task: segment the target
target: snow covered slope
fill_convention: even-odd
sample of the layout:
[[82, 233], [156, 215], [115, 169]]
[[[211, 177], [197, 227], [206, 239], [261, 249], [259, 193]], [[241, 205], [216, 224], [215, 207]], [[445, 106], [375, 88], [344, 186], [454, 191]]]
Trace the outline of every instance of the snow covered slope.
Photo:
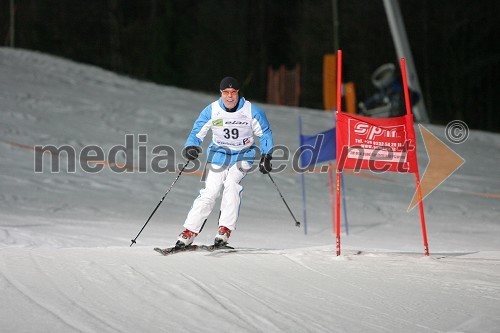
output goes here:
[[[179, 332], [187, 330], [237, 332], [498, 332], [500, 325], [500, 201], [499, 135], [473, 131], [466, 143], [452, 146], [467, 162], [425, 201], [431, 257], [423, 257], [418, 212], [405, 213], [414, 193], [413, 176], [386, 174], [369, 177], [345, 175], [349, 234], [342, 236], [344, 255], [335, 257], [326, 174], [306, 174], [308, 201], [308, 234], [297, 228], [269, 179], [259, 173], [248, 175], [243, 182], [245, 189], [238, 224], [230, 240], [237, 252], [189, 252], [163, 258], [151, 249], [173, 245], [190, 205], [202, 186], [199, 174], [183, 174], [133, 248], [128, 246], [174, 179], [176, 172], [112, 172], [107, 164], [99, 174], [86, 173], [78, 165], [75, 172], [51, 173], [49, 157], [43, 158], [44, 173], [34, 173], [34, 145], [72, 145], [78, 154], [87, 145], [98, 145], [107, 153], [112, 146], [125, 145], [125, 135], [133, 133], [137, 146], [138, 134], [147, 134], [148, 162], [153, 158], [152, 149], [158, 145], [170, 145], [179, 152], [199, 111], [218, 96], [140, 82], [94, 67], [32, 52], [0, 48], [0, 291], [0, 326], [4, 332]], [[297, 115], [302, 114], [305, 133], [315, 133], [332, 127], [331, 114], [303, 109], [261, 105], [267, 112], [277, 144], [287, 145], [293, 153], [297, 147]], [[297, 217], [302, 220], [300, 177], [288, 169], [274, 177]], [[216, 232], [217, 208], [196, 243], [211, 243]], [[421, 140], [418, 151], [422, 171], [428, 161]], [[445, 142], [443, 126], [425, 126]]]

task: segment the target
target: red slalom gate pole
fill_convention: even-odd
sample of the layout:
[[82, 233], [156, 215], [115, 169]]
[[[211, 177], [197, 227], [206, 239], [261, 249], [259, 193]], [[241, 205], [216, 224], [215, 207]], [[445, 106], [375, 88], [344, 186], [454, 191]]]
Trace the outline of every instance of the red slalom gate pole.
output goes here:
[[[340, 212], [341, 193], [340, 186], [341, 179], [340, 175], [338, 153], [339, 155], [339, 137], [338, 120], [337, 123], [336, 139], [337, 149], [336, 188], [336, 213], [335, 217], [336, 245], [336, 253], [338, 257], [341, 253], [340, 226], [341, 213]], [[342, 74], [342, 50], [337, 50], [337, 74], [336, 109], [337, 115], [341, 112], [341, 108]]]
[[335, 233], [335, 196], [335, 192], [333, 180], [333, 166], [331, 162], [329, 162], [328, 173], [329, 184], [330, 194], [330, 202], [332, 218], [332, 231], [334, 235]]
[[[419, 210], [421, 221], [421, 225], [425, 256], [429, 256], [429, 249], [427, 235], [426, 223], [425, 219], [423, 202], [422, 198], [419, 173], [418, 166], [418, 161], [416, 164], [415, 179], [419, 204]], [[404, 58], [400, 58], [400, 64], [402, 73], [403, 81], [405, 102], [407, 115], [412, 116], [412, 112], [408, 84], [406, 66]], [[413, 117], [411, 123], [413, 124]], [[413, 125], [411, 129], [413, 130]]]

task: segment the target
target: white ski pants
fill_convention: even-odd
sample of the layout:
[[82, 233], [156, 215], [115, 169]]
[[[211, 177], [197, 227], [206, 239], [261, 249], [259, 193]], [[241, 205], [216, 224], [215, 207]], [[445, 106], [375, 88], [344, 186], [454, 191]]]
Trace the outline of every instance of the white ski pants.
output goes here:
[[224, 226], [233, 231], [239, 214], [239, 211], [243, 187], [239, 184], [251, 167], [249, 163], [245, 161], [241, 161], [229, 167], [220, 166], [212, 164], [207, 176], [204, 189], [200, 190], [200, 195], [195, 199], [183, 226], [193, 232], [199, 233], [202, 227], [204, 222], [213, 209], [216, 201], [220, 194], [220, 190], [224, 187], [220, 210], [219, 226]]

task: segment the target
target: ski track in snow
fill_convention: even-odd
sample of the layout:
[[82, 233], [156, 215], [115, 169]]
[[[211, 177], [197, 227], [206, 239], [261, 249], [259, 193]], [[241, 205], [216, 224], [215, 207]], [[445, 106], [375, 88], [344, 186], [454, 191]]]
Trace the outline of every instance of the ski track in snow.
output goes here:
[[[125, 144], [125, 134], [148, 134], [147, 148], [167, 144], [180, 151], [198, 113], [217, 96], [137, 81], [94, 67], [30, 51], [0, 48], [0, 291], [0, 327], [7, 332], [385, 332], [498, 332], [500, 301], [500, 208], [498, 194], [500, 171], [494, 152], [500, 151], [500, 135], [472, 130], [466, 143], [450, 147], [468, 161], [425, 200], [431, 257], [423, 257], [418, 212], [405, 213], [415, 188], [411, 175], [381, 174], [377, 180], [351, 174], [345, 177], [349, 235], [342, 234], [343, 255], [336, 257], [329, 204], [329, 183], [325, 174], [306, 174], [308, 236], [293, 226], [293, 221], [266, 177], [256, 173], [241, 182], [245, 189], [238, 225], [230, 239], [235, 251], [191, 252], [162, 257], [151, 248], [170, 246], [181, 229], [183, 220], [202, 184], [196, 175], [184, 174], [132, 249], [128, 246], [178, 172], [114, 173], [107, 167], [99, 174], [88, 174], [78, 167], [75, 173], [65, 172], [66, 162], [62, 161], [63, 172], [50, 174], [50, 157], [43, 159], [44, 173], [33, 173], [33, 145], [72, 145], [78, 153], [85, 145], [100, 145], [106, 153], [112, 146]], [[298, 147], [297, 116], [302, 116], [305, 135], [329, 129], [333, 121], [330, 113], [263, 104], [271, 124], [276, 143], [288, 145], [292, 153]], [[292, 210], [302, 220], [300, 176], [285, 172], [274, 177]], [[210, 244], [217, 229], [217, 205], [197, 243]], [[417, 151], [423, 170], [428, 160], [420, 136]], [[446, 144], [443, 126], [425, 125]]]
[[[180, 253], [171, 257], [151, 256], [144, 263], [145, 255], [153, 250], [138, 248], [129, 254], [129, 261], [119, 255], [126, 248], [90, 249], [84, 252], [78, 249], [60, 249], [57, 253], [48, 248], [22, 250], [4, 249], [0, 251], [2, 262], [0, 269], [3, 279], [14, 285], [17, 290], [36, 305], [56, 316], [54, 320], [71, 326], [76, 331], [122, 332], [135, 323], [141, 327], [169, 327], [174, 330], [182, 330], [184, 320], [192, 320], [193, 313], [202, 313], [207, 329], [216, 327], [228, 330], [277, 332], [293, 330], [299, 332], [329, 332], [332, 327], [322, 324], [330, 320], [343, 323], [346, 329], [357, 327], [376, 332], [384, 332], [393, 330], [440, 331], [422, 323], [427, 318], [439, 318], [443, 312], [435, 298], [427, 301], [416, 293], [435, 294], [451, 301], [458, 297], [479, 304], [498, 304], [499, 286], [494, 282], [500, 274], [483, 275], [488, 269], [479, 258], [469, 259], [469, 273], [461, 272], [464, 263], [457, 263], [459, 256], [439, 259], [392, 253], [376, 254], [349, 254], [339, 259], [327, 250], [272, 250], [255, 254], [227, 253], [225, 257], [215, 257], [205, 253]], [[126, 307], [127, 302], [132, 302], [144, 310], [135, 313]], [[412, 285], [406, 298], [398, 295], [401, 287]], [[15, 263], [19, 266], [13, 277], [6, 269]], [[347, 263], [356, 275], [352, 275], [341, 268]], [[465, 310], [458, 301], [450, 311]], [[222, 270], [217, 267], [222, 260], [231, 263]], [[149, 314], [149, 322], [139, 321], [145, 313]], [[409, 270], [405, 261], [419, 267]], [[396, 276], [391, 276], [401, 268], [406, 271]], [[397, 283], [392, 289], [384, 280]], [[326, 261], [335, 263], [335, 267], [324, 265]], [[462, 274], [466, 279], [448, 277]], [[249, 267], [248, 273], [243, 272], [241, 267]], [[499, 259], [489, 259], [498, 266]], [[419, 271], [427, 271], [427, 277]], [[473, 275], [478, 280], [469, 280]]]
[[[6, 281], [8, 285], [4, 287], [12, 286], [19, 295], [16, 295], [16, 298], [20, 296], [25, 298], [32, 304], [42, 309], [44, 313], [43, 316], [49, 315], [55, 317], [51, 322], [58, 324], [57, 326], [62, 326], [59, 324], [63, 323], [67, 327], [64, 329], [70, 329], [73, 331], [82, 332], [76, 326], [69, 322], [65, 317], [60, 315], [58, 310], [52, 310], [50, 303], [46, 304], [42, 301], [38, 300], [37, 294], [33, 293], [23, 286], [14, 280], [10, 278], [6, 274], [2, 268], [2, 278]], [[14, 332], [16, 329], [16, 327], [10, 327]], [[6, 325], [8, 329], [9, 325]]]

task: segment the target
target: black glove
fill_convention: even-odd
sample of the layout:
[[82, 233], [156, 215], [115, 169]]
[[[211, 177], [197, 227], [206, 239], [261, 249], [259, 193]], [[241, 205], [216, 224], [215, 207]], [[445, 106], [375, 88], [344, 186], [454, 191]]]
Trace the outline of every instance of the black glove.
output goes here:
[[190, 161], [195, 160], [197, 159], [199, 154], [201, 150], [199, 147], [195, 146], [189, 146], [185, 148], [183, 152], [184, 157]]
[[266, 174], [272, 171], [272, 163], [271, 165], [272, 156], [269, 154], [264, 154], [263, 156], [262, 154], [259, 164], [259, 171], [264, 174]]

